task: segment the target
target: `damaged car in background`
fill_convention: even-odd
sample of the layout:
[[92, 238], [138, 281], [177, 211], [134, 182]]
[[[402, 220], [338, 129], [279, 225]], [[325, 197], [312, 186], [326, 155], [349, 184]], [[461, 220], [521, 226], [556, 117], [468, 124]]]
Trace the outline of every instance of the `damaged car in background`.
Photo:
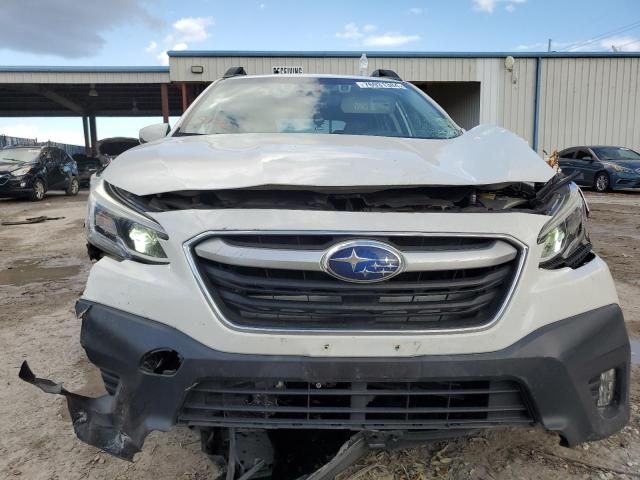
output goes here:
[[66, 195], [73, 196], [77, 195], [79, 190], [78, 169], [75, 161], [62, 149], [49, 146], [8, 146], [0, 149], [0, 197], [24, 198], [34, 201], [42, 201], [49, 190], [63, 190]]
[[152, 430], [166, 431], [181, 423], [198, 431], [206, 454], [224, 460], [227, 478], [330, 478], [369, 449], [396, 447], [472, 434], [483, 428], [541, 425], [556, 434], [566, 447], [606, 437], [620, 430], [629, 420], [630, 346], [614, 285], [606, 264], [591, 250], [584, 198], [571, 178], [554, 172], [522, 139], [501, 128], [483, 125], [464, 132], [426, 94], [385, 69], [367, 77], [319, 75], [248, 76], [238, 67], [202, 94], [168, 135], [166, 124], [141, 130], [143, 144], [125, 153], [93, 181], [88, 207], [87, 236], [95, 262], [76, 312], [82, 320], [81, 344], [102, 375], [108, 393], [95, 399], [66, 391], [61, 384], [36, 377], [25, 362], [19, 375], [47, 392], [65, 395], [78, 438], [118, 457], [131, 460]]
[[79, 174], [79, 181], [81, 186], [85, 187], [89, 186], [91, 177], [105, 168], [116, 158], [121, 154], [130, 149], [140, 144], [138, 139], [126, 137], [111, 137], [100, 140], [97, 145], [97, 156], [90, 156], [83, 154], [75, 154], [73, 157], [78, 166]]

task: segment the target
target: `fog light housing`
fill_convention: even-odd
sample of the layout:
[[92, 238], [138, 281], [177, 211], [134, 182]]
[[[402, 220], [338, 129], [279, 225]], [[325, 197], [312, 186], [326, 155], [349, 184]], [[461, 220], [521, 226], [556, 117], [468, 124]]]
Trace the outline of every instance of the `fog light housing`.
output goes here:
[[597, 406], [600, 407], [606, 407], [612, 404], [615, 395], [616, 385], [616, 369], [610, 369], [600, 373], [600, 380], [599, 384]]

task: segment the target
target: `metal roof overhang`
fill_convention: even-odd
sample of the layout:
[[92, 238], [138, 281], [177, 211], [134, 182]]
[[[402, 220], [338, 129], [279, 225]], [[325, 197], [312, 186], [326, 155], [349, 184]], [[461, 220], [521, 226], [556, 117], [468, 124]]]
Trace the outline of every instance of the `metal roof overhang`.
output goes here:
[[[0, 117], [55, 117], [89, 115], [102, 116], [161, 116], [161, 84], [169, 84], [169, 67], [0, 67]], [[182, 113], [180, 92], [177, 87], [168, 86], [169, 114], [178, 116]], [[88, 95], [91, 89], [95, 89], [97, 96]]]

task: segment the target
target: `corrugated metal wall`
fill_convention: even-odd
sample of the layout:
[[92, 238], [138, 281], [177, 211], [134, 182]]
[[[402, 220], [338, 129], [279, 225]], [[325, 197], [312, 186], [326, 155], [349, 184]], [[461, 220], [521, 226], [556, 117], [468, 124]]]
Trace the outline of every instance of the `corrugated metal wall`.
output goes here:
[[541, 70], [540, 135], [539, 146], [549, 151], [584, 144], [598, 144], [623, 145], [640, 151], [640, 58], [556, 58], [558, 59], [542, 59]]
[[[256, 57], [170, 57], [170, 80], [180, 82], [194, 82], [211, 81], [221, 77], [227, 69], [233, 66], [243, 66], [249, 74], [271, 74], [273, 66], [302, 66], [305, 73], [318, 73], [355, 75], [359, 73], [359, 59], [350, 57]], [[380, 68], [392, 69], [402, 77], [411, 81], [477, 81], [477, 66], [479, 61], [490, 61], [494, 59], [458, 58], [413, 58], [391, 57], [376, 57], [368, 59], [368, 71]], [[191, 65], [199, 65], [204, 67], [203, 74], [191, 74]]]

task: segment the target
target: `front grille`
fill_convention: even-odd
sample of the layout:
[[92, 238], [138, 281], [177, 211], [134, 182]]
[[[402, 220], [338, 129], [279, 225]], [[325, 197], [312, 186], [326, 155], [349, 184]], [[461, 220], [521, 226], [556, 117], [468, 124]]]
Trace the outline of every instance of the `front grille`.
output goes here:
[[534, 418], [528, 397], [518, 383], [505, 380], [402, 382], [344, 382], [330, 383], [237, 380], [227, 381], [203, 381], [191, 388], [180, 411], [178, 421], [195, 426], [214, 426], [258, 428], [309, 428], [363, 430], [388, 430], [399, 429], [410, 430], [476, 428], [504, 425], [534, 424]]
[[[231, 323], [243, 327], [262, 329], [345, 330], [434, 330], [477, 327], [491, 322], [503, 304], [514, 281], [520, 260], [519, 255], [502, 263], [476, 268], [423, 271], [407, 271], [385, 281], [365, 284], [345, 282], [322, 271], [287, 268], [266, 268], [233, 264], [233, 259], [223, 262], [205, 258], [194, 253], [194, 259], [204, 285], [221, 314]], [[267, 257], [273, 249], [292, 248], [296, 251], [321, 251], [337, 243], [353, 237], [321, 235], [231, 235], [219, 237], [228, 245], [264, 249]], [[488, 246], [494, 239], [455, 237], [400, 236], [396, 237], [367, 237], [388, 243], [402, 252], [472, 252]]]

